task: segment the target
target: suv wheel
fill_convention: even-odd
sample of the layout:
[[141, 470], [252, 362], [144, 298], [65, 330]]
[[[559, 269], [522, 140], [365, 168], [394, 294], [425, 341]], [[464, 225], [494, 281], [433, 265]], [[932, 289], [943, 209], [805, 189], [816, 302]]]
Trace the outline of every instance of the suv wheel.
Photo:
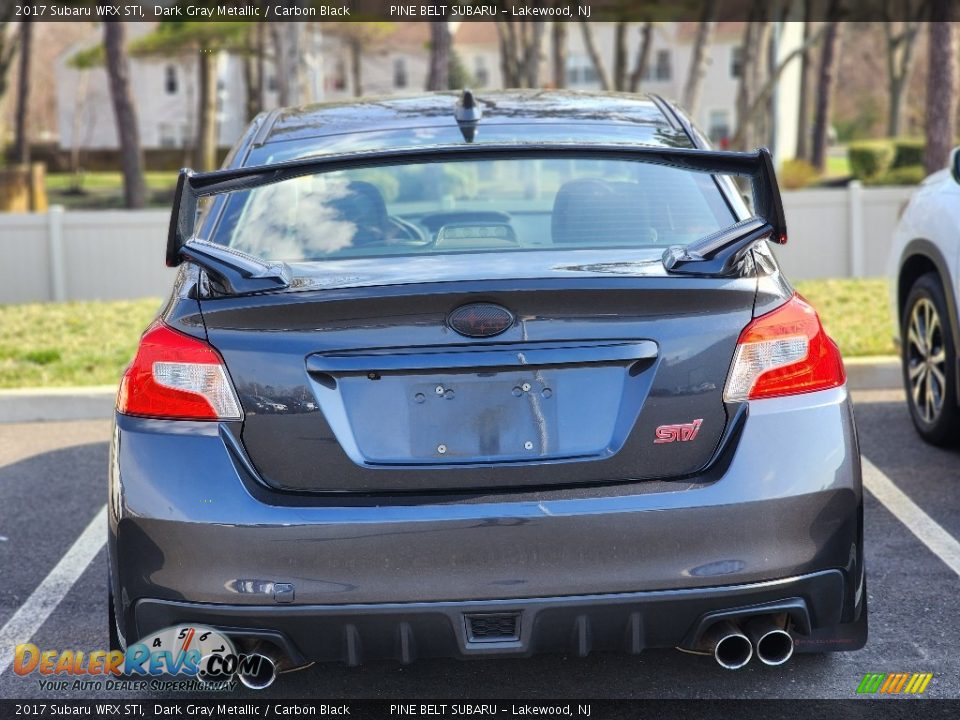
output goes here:
[[956, 374], [952, 370], [956, 347], [949, 322], [943, 290], [936, 273], [929, 273], [916, 280], [908, 295], [901, 326], [903, 375], [912, 420], [922, 438], [929, 443], [937, 445], [954, 444], [960, 437], [960, 413], [957, 406]]

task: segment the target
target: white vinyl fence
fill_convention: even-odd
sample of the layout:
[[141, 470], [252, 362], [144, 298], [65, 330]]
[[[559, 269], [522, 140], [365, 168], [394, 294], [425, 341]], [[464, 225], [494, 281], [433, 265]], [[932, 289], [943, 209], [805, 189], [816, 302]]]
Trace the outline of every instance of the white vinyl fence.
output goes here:
[[128, 299], [168, 294], [175, 272], [164, 265], [164, 249], [170, 214], [166, 211], [67, 211], [55, 206], [45, 213], [27, 214], [0, 214], [0, 303], [20, 303], [55, 300]]
[[[0, 214], [0, 304], [58, 300], [125, 299], [167, 294], [175, 272], [164, 266], [164, 251], [169, 215], [167, 211], [66, 211], [56, 207], [44, 214]], [[794, 280], [827, 277], [875, 276], [884, 274], [893, 229], [914, 188], [907, 187], [865, 188], [854, 182], [847, 188], [793, 191], [783, 193], [789, 232], [789, 244], [775, 249], [789, 277]]]

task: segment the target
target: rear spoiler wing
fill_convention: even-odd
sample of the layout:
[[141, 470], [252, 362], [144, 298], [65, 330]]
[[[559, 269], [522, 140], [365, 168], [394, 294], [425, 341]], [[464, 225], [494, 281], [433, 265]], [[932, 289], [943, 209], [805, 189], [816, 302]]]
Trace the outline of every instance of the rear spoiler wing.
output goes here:
[[[782, 244], [787, 238], [785, 217], [770, 153], [765, 147], [752, 152], [739, 152], [645, 146], [630, 146], [606, 144], [480, 144], [431, 146], [427, 148], [394, 149], [324, 156], [267, 165], [199, 173], [186, 169], [180, 170], [173, 207], [166, 252], [166, 264], [171, 267], [179, 266], [186, 257], [199, 260], [188, 246], [196, 241], [198, 202], [200, 198], [246, 190], [320, 172], [409, 163], [430, 163], [457, 160], [481, 160], [539, 158], [627, 159], [669, 166], [698, 172], [746, 177], [751, 181], [755, 219], [752, 229], [762, 226], [764, 236]], [[682, 262], [712, 259], [708, 254], [688, 254]], [[723, 249], [712, 243], [713, 253]]]

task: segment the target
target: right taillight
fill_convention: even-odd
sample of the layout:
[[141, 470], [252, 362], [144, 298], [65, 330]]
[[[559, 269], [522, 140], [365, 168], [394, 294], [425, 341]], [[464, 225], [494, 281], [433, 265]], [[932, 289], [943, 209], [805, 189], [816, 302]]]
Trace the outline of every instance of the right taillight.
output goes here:
[[836, 345], [825, 333], [815, 310], [799, 295], [794, 294], [785, 304], [770, 312], [753, 320], [741, 333], [724, 392], [724, 400], [733, 402], [800, 394], [837, 387], [845, 383], [845, 373], [840, 353]]
[[120, 413], [150, 418], [204, 420], [239, 420], [242, 416], [238, 400], [219, 353], [206, 342], [179, 332], [158, 320], [143, 334], [135, 358], [123, 376], [117, 400], [117, 409]]

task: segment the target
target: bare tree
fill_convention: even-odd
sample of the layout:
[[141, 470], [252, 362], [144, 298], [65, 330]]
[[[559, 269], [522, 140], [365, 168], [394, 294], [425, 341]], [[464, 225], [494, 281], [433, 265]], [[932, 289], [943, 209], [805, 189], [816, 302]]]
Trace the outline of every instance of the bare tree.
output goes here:
[[350, 71], [354, 97], [359, 97], [363, 95], [363, 57], [368, 47], [372, 46], [386, 38], [394, 29], [393, 23], [387, 22], [349, 22], [345, 23], [329, 23], [324, 27], [331, 34], [340, 38], [346, 44], [350, 60]]
[[0, 100], [5, 96], [8, 85], [7, 81], [9, 71], [16, 56], [19, 45], [20, 33], [12, 31], [14, 14], [16, 7], [13, 3], [0, 5]]
[[[747, 117], [753, 132], [752, 145], [757, 146], [770, 144], [772, 135], [772, 117], [773, 113], [772, 94], [767, 98], [760, 94], [762, 89], [769, 81], [772, 73], [771, 62], [773, 32], [775, 23], [770, 21], [769, 14], [764, 14], [765, 21], [757, 22], [757, 35], [756, 39], [757, 49], [755, 60], [749, 67], [751, 76], [749, 84], [752, 92], [751, 103], [748, 107]], [[759, 105], [763, 108], [760, 112], [752, 112], [752, 109]]]
[[752, 143], [754, 135], [761, 136], [763, 132], [750, 133], [753, 125], [758, 115], [767, 108], [782, 74], [793, 61], [799, 58], [822, 38], [827, 28], [825, 23], [813, 34], [806, 37], [801, 46], [794, 49], [771, 68], [762, 87], [750, 89], [749, 93], [752, 99], [745, 109], [738, 110], [738, 128], [733, 139], [733, 144], [743, 148], [749, 144], [743, 140], [745, 136], [749, 136]]
[[17, 162], [25, 164], [30, 163], [30, 145], [27, 128], [27, 120], [30, 85], [30, 67], [33, 25], [31, 21], [21, 22], [20, 35], [20, 51], [15, 123], [15, 138], [13, 155]]
[[703, 5], [692, 52], [690, 67], [683, 94], [683, 104], [690, 116], [695, 116], [698, 110], [703, 79], [706, 75], [709, 56], [708, 53], [712, 38], [717, 10], [718, 0], [706, 0]]
[[304, 23], [296, 22], [279, 22], [270, 25], [273, 36], [275, 63], [278, 82], [278, 96], [279, 104], [285, 106], [298, 105], [302, 103], [302, 64], [301, 60], [304, 48], [304, 37], [305, 28]]
[[103, 22], [106, 65], [115, 120], [120, 147], [121, 165], [124, 181], [124, 199], [126, 208], [143, 208], [146, 203], [146, 190], [143, 173], [143, 154], [140, 142], [138, 122], [130, 87], [129, 66], [125, 48], [124, 25], [120, 22]]
[[516, 30], [516, 24], [505, 21], [497, 21], [495, 25], [498, 35], [502, 84], [504, 88], [514, 88], [520, 85], [516, 54], [517, 43]]
[[546, 24], [542, 21], [532, 22], [520, 22], [498, 21], [496, 25], [499, 39], [501, 72], [504, 87], [525, 87], [532, 88], [539, 87], [540, 68]]
[[243, 70], [246, 95], [245, 104], [246, 117], [249, 122], [263, 110], [263, 98], [264, 86], [266, 45], [266, 24], [258, 22], [251, 25], [248, 31], [248, 37], [249, 51], [243, 54]]
[[839, 61], [842, 26], [836, 19], [840, 13], [840, 0], [830, 0], [827, 10], [827, 19], [822, 44], [815, 101], [815, 110], [812, 143], [810, 158], [811, 164], [821, 173], [825, 168], [834, 89]]
[[218, 124], [217, 120], [218, 70], [218, 52], [211, 49], [201, 49], [199, 53], [199, 69], [198, 73], [200, 110], [198, 120], [198, 162], [201, 168], [212, 171], [216, 166]]
[[641, 78], [646, 69], [649, 59], [652, 30], [652, 23], [646, 23], [642, 26], [640, 44], [633, 69], [628, 72], [628, 39], [631, 22], [620, 21], [614, 25], [613, 71], [612, 79], [606, 68], [589, 22], [580, 23], [585, 46], [602, 88], [608, 90], [637, 92]]
[[652, 49], [652, 39], [654, 26], [652, 22], [644, 22], [641, 27], [640, 32], [641, 38], [636, 55], [633, 69], [630, 76], [628, 88], [630, 92], [635, 93], [639, 92], [640, 86], [643, 78], [647, 73], [649, 67], [650, 57]]
[[363, 94], [363, 85], [362, 62], [364, 47], [363, 41], [357, 36], [349, 38], [348, 43], [350, 62], [350, 71], [354, 97], [361, 97]]
[[803, 26], [802, 35], [804, 48], [801, 57], [800, 80], [798, 107], [797, 141], [795, 153], [796, 158], [806, 160], [809, 152], [810, 122], [810, 105], [813, 61], [812, 52], [808, 44], [812, 29], [812, 22], [813, 0], [803, 0]]
[[451, 34], [447, 21], [430, 22], [431, 32], [429, 70], [427, 85], [427, 90], [436, 91], [448, 89], [451, 45]]
[[615, 26], [614, 43], [613, 82], [614, 89], [620, 91], [626, 89], [627, 78], [627, 35], [629, 27], [629, 23], [625, 22], [617, 22]]
[[736, 147], [745, 148], [754, 147], [759, 133], [755, 121], [755, 115], [751, 111], [756, 99], [764, 65], [762, 61], [766, 56], [767, 47], [764, 43], [769, 41], [768, 22], [769, 9], [765, 0], [753, 0], [748, 13], [748, 20], [744, 25], [744, 32], [740, 47], [740, 74], [737, 92], [736, 109], [736, 129], [732, 142]]
[[580, 26], [584, 44], [595, 70], [602, 89], [606, 91], [611, 90], [611, 82], [602, 58], [597, 48], [590, 23], [581, 20]]
[[540, 66], [543, 52], [542, 48], [545, 31], [545, 21], [536, 21], [524, 24], [524, 57], [523, 72], [527, 88], [536, 88], [540, 86]]
[[892, 0], [887, 0], [884, 4], [884, 15], [887, 19], [882, 23], [885, 38], [889, 104], [887, 124], [887, 136], [894, 137], [900, 135], [902, 128], [903, 107], [905, 95], [915, 63], [915, 47], [921, 24], [920, 20], [925, 12], [926, 2], [916, 2], [900, 8], [901, 12], [906, 12], [911, 18], [903, 21], [894, 21], [889, 18], [893, 15]]
[[946, 3], [936, 3], [932, 8], [929, 26], [928, 71], [925, 129], [926, 141], [924, 157], [924, 167], [928, 174], [946, 166], [956, 133], [957, 92], [957, 41], [952, 8]]
[[552, 60], [553, 86], [556, 88], [565, 88], [567, 84], [567, 45], [568, 41], [567, 32], [567, 23], [560, 21], [553, 21], [552, 26], [551, 48]]
[[78, 78], [75, 86], [74, 103], [74, 110], [71, 121], [70, 169], [72, 175], [70, 189], [76, 193], [82, 190], [83, 175], [81, 169], [81, 147], [86, 144], [80, 138], [85, 127], [87, 131], [87, 143], [92, 128], [90, 111], [91, 107], [89, 92], [89, 69], [78, 68]]

